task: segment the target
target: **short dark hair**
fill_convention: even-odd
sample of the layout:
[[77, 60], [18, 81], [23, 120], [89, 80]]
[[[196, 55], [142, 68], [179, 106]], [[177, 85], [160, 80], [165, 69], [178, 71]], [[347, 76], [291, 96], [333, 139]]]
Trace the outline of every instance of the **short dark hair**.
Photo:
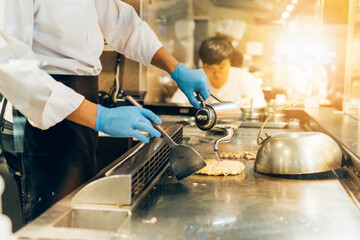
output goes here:
[[217, 37], [212, 37], [204, 40], [201, 44], [200, 48], [199, 49], [199, 56], [203, 63], [211, 65], [214, 64], [218, 64], [222, 62], [223, 60], [227, 59], [231, 60], [233, 52], [233, 48], [230, 42], [226, 37], [220, 36], [215, 36]]

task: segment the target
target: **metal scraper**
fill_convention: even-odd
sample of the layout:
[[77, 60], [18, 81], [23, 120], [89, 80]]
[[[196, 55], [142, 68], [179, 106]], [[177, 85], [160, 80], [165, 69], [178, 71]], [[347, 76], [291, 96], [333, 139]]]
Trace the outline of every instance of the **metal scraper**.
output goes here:
[[[180, 180], [189, 176], [207, 165], [202, 157], [197, 151], [190, 147], [182, 144], [175, 143], [167, 133], [161, 126], [156, 124], [152, 122], [152, 124], [161, 134], [164, 141], [170, 148], [170, 153], [169, 158], [170, 164], [175, 175], [178, 180]], [[135, 106], [142, 107], [135, 99], [130, 96], [126, 96], [124, 99], [129, 101]]]

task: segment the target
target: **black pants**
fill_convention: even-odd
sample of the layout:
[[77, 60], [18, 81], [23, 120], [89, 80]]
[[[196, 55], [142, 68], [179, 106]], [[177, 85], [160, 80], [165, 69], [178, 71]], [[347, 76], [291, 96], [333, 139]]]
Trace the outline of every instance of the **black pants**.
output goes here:
[[[32, 126], [27, 122], [25, 126], [23, 153], [17, 153], [16, 155], [6, 156], [9, 166], [16, 167], [11, 172], [19, 172], [21, 175], [14, 175], [18, 185], [22, 208], [24, 225], [25, 224], [37, 217], [56, 202], [64, 197], [76, 188], [92, 177], [96, 172], [96, 157], [95, 153], [97, 142], [97, 132], [91, 129], [67, 120], [65, 120], [46, 130], [41, 130]], [[78, 76], [56, 75], [52, 77], [61, 82], [83, 95], [91, 102], [98, 103], [98, 80], [96, 76], [90, 76], [82, 77]]]

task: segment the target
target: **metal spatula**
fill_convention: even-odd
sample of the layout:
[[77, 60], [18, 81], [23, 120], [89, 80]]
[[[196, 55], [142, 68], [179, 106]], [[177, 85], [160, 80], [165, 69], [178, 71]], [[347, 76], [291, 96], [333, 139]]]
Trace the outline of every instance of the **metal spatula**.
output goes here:
[[[175, 143], [167, 133], [161, 126], [156, 124], [152, 122], [152, 125], [161, 133], [162, 137], [165, 142], [170, 148], [170, 153], [169, 158], [170, 164], [175, 175], [178, 180], [180, 180], [189, 176], [207, 165], [202, 157], [197, 151], [190, 147], [185, 145]], [[142, 107], [135, 99], [130, 96], [127, 96], [123, 99], [130, 101], [133, 105], [138, 107]]]

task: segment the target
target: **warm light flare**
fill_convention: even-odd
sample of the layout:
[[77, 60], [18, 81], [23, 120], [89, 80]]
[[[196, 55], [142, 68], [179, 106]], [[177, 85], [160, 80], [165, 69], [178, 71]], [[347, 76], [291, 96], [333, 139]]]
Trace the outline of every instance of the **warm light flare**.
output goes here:
[[327, 39], [323, 36], [323, 32], [321, 26], [313, 25], [306, 23], [295, 23], [290, 21], [287, 29], [283, 33], [279, 35], [277, 42], [275, 44], [275, 53], [272, 59], [276, 67], [276, 73], [274, 82], [280, 86], [284, 86], [291, 95], [287, 94], [287, 101], [295, 101], [299, 103], [311, 102], [315, 102], [315, 96], [318, 102], [327, 98], [328, 78], [327, 67], [330, 67], [336, 56], [328, 44]]
[[290, 14], [290, 13], [286, 11], [282, 13], [282, 18], [286, 19], [289, 18]]
[[291, 12], [294, 10], [295, 6], [292, 4], [291, 4], [286, 7], [286, 11]]

